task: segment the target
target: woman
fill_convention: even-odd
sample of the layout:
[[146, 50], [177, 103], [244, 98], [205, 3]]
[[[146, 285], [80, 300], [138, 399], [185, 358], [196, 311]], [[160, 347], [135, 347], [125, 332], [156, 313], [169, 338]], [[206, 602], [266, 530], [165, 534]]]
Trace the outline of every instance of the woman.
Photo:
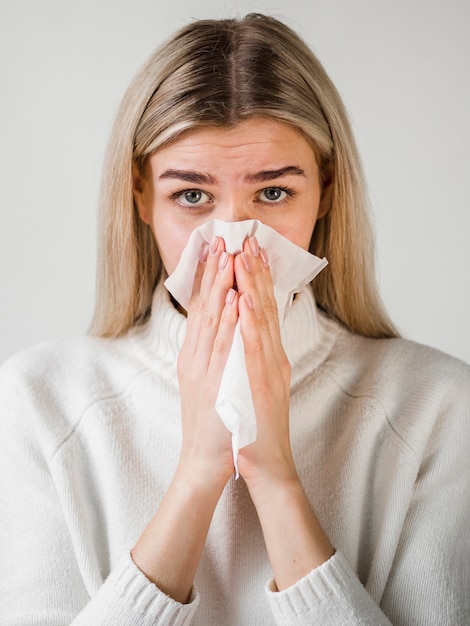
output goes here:
[[[5, 363], [1, 375], [2, 441], [2, 624], [407, 624], [465, 624], [469, 618], [469, 368], [457, 360], [400, 339], [380, 306], [374, 283], [370, 239], [359, 160], [341, 100], [318, 61], [293, 32], [272, 18], [252, 14], [240, 20], [196, 22], [183, 29], [154, 54], [128, 90], [117, 118], [107, 156], [102, 191], [102, 237], [97, 306], [90, 337], [37, 347]], [[185, 311], [169, 295], [161, 280], [175, 269], [192, 231], [215, 217], [228, 222], [257, 219], [299, 247], [328, 258], [330, 266], [297, 295], [281, 329], [278, 320], [268, 251], [253, 236], [245, 240], [241, 254], [227, 254], [224, 239], [215, 236], [200, 249], [190, 304]], [[247, 371], [257, 420], [257, 440], [238, 452], [239, 480], [235, 479], [230, 436], [213, 407], [238, 321], [242, 332]]]

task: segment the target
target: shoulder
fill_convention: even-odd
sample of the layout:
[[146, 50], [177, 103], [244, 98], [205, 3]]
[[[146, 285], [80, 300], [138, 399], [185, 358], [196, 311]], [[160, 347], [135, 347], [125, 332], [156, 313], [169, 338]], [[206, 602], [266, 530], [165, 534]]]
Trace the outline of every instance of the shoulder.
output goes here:
[[[367, 338], [353, 334], [338, 325], [334, 344], [328, 358], [324, 364], [324, 372], [345, 394], [355, 397], [369, 397], [380, 404], [391, 427], [415, 449], [433, 430], [441, 428], [444, 423], [448, 424], [446, 437], [470, 435], [470, 366], [460, 360], [433, 348], [402, 338], [384, 339]], [[324, 320], [324, 324], [337, 324], [329, 320]]]
[[73, 429], [86, 409], [100, 400], [123, 392], [130, 381], [147, 368], [135, 355], [127, 337], [120, 339], [110, 339], [85, 336], [46, 342], [27, 349], [11, 357], [0, 366], [0, 422], [3, 433], [31, 429], [48, 438], [47, 446], [53, 448], [66, 438]]
[[341, 376], [343, 385], [352, 391], [361, 389], [365, 387], [386, 393], [387, 388], [394, 389], [394, 383], [405, 389], [425, 388], [429, 386], [445, 390], [449, 386], [469, 385], [470, 379], [470, 366], [462, 361], [438, 350], [409, 340], [400, 338], [380, 339], [365, 337], [350, 332], [336, 322], [322, 316], [322, 323], [325, 328], [334, 327], [334, 343], [325, 366]]
[[104, 391], [107, 385], [117, 377], [121, 378], [133, 371], [138, 364], [132, 360], [132, 350], [127, 337], [116, 339], [104, 338], [89, 336], [82, 336], [65, 339], [44, 342], [22, 351], [12, 356], [0, 366], [0, 383], [4, 384], [8, 380], [34, 387], [47, 385], [60, 386], [68, 381], [83, 382], [89, 390], [90, 395]]

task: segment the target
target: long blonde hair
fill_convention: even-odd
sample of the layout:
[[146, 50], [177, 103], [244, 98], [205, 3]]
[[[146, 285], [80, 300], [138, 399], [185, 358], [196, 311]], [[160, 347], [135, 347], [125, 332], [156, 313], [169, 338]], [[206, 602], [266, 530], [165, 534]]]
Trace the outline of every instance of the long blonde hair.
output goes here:
[[101, 194], [100, 235], [96, 308], [90, 331], [101, 336], [118, 336], [146, 318], [150, 309], [153, 291], [163, 271], [161, 259], [150, 229], [140, 218], [133, 201], [132, 167], [137, 167], [142, 173], [150, 155], [164, 144], [173, 141], [184, 131], [198, 127], [232, 127], [244, 120], [257, 117], [272, 118], [291, 124], [310, 141], [321, 169], [328, 165], [333, 172], [331, 208], [326, 216], [317, 222], [310, 245], [311, 252], [328, 258], [329, 266], [311, 283], [317, 303], [326, 313], [357, 333], [373, 337], [391, 337], [397, 334], [383, 308], [376, 287], [373, 244], [361, 165], [345, 108], [337, 91], [319, 61], [296, 33], [275, 18], [251, 13], [242, 19], [202, 20], [185, 26], [153, 54], [127, 90], [115, 122], [105, 160]]

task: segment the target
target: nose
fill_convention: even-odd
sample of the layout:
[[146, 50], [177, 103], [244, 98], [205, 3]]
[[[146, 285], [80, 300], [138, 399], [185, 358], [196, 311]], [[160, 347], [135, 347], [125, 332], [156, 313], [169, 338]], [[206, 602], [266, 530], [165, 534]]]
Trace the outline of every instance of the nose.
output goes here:
[[249, 206], [238, 198], [234, 198], [225, 201], [220, 204], [217, 209], [217, 218], [228, 222], [236, 222], [251, 219], [253, 219], [253, 213]]

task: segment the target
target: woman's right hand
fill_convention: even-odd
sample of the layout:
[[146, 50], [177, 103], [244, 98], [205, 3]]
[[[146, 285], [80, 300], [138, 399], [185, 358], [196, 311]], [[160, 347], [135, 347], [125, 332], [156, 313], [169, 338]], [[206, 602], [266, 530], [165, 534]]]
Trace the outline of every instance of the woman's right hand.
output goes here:
[[232, 288], [234, 283], [234, 257], [226, 252], [223, 239], [216, 237], [202, 247], [191, 299], [187, 313], [187, 328], [185, 340], [179, 355], [177, 369], [180, 388], [183, 436], [179, 470], [192, 476], [196, 472], [205, 478], [225, 484], [234, 471], [230, 434], [216, 413], [215, 405], [222, 375], [232, 343], [234, 331], [238, 318], [238, 293]]
[[215, 508], [226, 483], [234, 471], [230, 433], [222, 423], [215, 410], [215, 403], [223, 370], [229, 353], [238, 316], [238, 294], [232, 289], [234, 278], [233, 256], [226, 254], [223, 240], [215, 237], [210, 244], [203, 248], [196, 274], [191, 302], [188, 308], [187, 332], [178, 360], [177, 370], [180, 388], [183, 436], [180, 460], [174, 477], [156, 513], [138, 540], [132, 552], [135, 563], [165, 594], [182, 603], [187, 602]]

